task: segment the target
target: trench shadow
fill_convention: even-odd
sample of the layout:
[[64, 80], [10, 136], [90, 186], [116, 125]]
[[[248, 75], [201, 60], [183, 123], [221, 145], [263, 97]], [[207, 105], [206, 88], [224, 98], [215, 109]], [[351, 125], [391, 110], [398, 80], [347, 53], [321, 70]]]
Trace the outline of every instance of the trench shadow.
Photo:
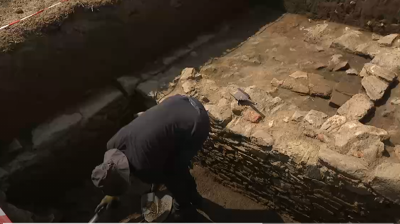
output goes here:
[[249, 210], [231, 209], [227, 209], [207, 199], [204, 199], [203, 205], [201, 210], [208, 216], [208, 218], [199, 212], [198, 211], [193, 221], [196, 222], [200, 222], [207, 223], [205, 222], [228, 223], [284, 223], [284, 220], [275, 211], [271, 210]]
[[284, 14], [284, 10], [271, 7], [268, 4], [259, 2], [257, 5], [252, 5], [248, 12], [231, 21], [228, 22], [229, 26], [229, 30], [225, 32], [220, 33], [212, 40], [208, 43], [193, 50], [199, 55], [196, 57], [190, 57], [187, 59], [181, 61], [182, 66], [189, 67], [200, 67], [211, 59], [223, 56], [226, 51], [236, 47], [258, 32], [261, 29], [265, 26], [275, 21]]
[[[166, 67], [165, 69], [162, 69], [162, 78], [168, 77], [170, 83], [175, 77], [180, 75], [181, 70], [187, 67], [199, 68], [211, 60], [222, 56], [231, 50], [237, 47], [250, 37], [254, 35], [264, 27], [280, 18], [285, 13], [284, 6], [280, 7], [277, 3], [272, 4], [268, 1], [253, 0], [249, 2], [250, 7], [248, 11], [239, 14], [234, 18], [229, 18], [225, 21], [221, 22], [222, 25], [215, 27], [212, 33], [216, 34], [214, 38], [208, 42], [200, 46], [193, 49], [190, 54], [187, 54]], [[139, 73], [147, 73], [154, 70], [157, 65], [149, 64]], [[195, 56], [191, 55], [194, 51]], [[169, 52], [168, 56], [173, 52]], [[184, 47], [185, 45], [180, 46]]]

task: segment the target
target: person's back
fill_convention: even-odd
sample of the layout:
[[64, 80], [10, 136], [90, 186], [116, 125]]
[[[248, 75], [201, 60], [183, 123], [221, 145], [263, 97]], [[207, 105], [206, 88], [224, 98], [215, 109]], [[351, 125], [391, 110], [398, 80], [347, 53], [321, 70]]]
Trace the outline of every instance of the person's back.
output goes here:
[[[201, 103], [194, 102], [193, 100], [183, 96], [177, 95], [167, 99], [158, 105], [150, 109], [124, 127], [115, 135], [110, 140], [107, 145], [108, 149], [116, 148], [124, 152], [133, 168], [137, 170], [141, 170], [146, 169], [151, 170], [168, 169], [173, 163], [178, 151], [189, 150], [197, 144], [202, 144], [207, 137], [209, 131], [209, 121], [208, 116], [199, 116], [199, 111], [194, 104], [198, 104], [202, 107]], [[207, 130], [199, 131], [202, 127]], [[201, 133], [208, 133], [206, 135]]]

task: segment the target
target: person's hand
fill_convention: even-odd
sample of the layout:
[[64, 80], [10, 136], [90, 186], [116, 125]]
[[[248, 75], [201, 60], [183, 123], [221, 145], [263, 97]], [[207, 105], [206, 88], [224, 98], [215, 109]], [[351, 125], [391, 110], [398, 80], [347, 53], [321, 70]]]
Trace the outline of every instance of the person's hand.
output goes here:
[[108, 196], [105, 196], [97, 207], [96, 206], [95, 213], [101, 212], [100, 211], [103, 209], [109, 209], [110, 207], [113, 203], [114, 202], [118, 201], [119, 199], [118, 197], [110, 196], [106, 195]]

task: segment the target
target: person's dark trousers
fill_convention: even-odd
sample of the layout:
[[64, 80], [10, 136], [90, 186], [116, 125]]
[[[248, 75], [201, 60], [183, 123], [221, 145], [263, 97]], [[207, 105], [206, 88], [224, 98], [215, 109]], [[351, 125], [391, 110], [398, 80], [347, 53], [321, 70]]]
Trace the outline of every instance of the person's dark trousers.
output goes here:
[[197, 185], [193, 177], [190, 173], [189, 167], [182, 164], [182, 166], [175, 168], [174, 172], [167, 174], [167, 177], [164, 183], [169, 191], [170, 191], [174, 198], [174, 211], [184, 210], [192, 206], [196, 206], [201, 203], [202, 198], [200, 194], [198, 193], [197, 189]]

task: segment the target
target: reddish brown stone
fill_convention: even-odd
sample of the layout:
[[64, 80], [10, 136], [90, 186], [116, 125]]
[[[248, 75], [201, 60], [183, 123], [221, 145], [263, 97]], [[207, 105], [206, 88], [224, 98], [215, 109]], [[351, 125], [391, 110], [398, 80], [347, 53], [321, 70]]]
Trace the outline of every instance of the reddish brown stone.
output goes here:
[[243, 116], [245, 120], [247, 120], [253, 123], [257, 123], [261, 121], [262, 117], [261, 115], [256, 112], [252, 110], [247, 110], [246, 112], [245, 110], [244, 116]]

